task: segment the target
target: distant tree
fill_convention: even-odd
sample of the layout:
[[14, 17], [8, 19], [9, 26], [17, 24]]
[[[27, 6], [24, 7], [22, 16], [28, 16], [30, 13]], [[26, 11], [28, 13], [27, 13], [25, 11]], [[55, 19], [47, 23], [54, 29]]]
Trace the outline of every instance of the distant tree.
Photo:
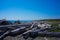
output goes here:
[[15, 24], [20, 24], [22, 23], [18, 20], [13, 23]]
[[3, 19], [0, 23], [0, 25], [10, 25], [10, 22], [4, 19], [4, 21]]

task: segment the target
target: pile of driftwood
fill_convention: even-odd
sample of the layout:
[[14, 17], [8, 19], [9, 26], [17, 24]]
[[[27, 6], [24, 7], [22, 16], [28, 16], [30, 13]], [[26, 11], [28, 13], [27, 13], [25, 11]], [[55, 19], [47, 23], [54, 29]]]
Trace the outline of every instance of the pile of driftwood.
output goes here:
[[[0, 34], [0, 40], [5, 40], [3, 39], [9, 36], [12, 37], [20, 36], [19, 35], [25, 39], [26, 40], [29, 38], [33, 39], [32, 40], [39, 36], [42, 37], [60, 37], [60, 32], [47, 32], [47, 30], [51, 29], [55, 29], [53, 28], [44, 28], [42, 29], [37, 27], [33, 27], [34, 24], [33, 23], [31, 27], [20, 27], [16, 26], [6, 27], [0, 27], [0, 31], [1, 29]], [[0, 23], [2, 24], [0, 25], [6, 25], [11, 24], [9, 22], [5, 21], [4, 21]], [[17, 23], [16, 21], [15, 23]], [[19, 24], [19, 23], [18, 22], [18, 24]]]
[[40, 29], [36, 27], [34, 28], [21, 27], [19, 29], [19, 27], [15, 29], [13, 29], [6, 27], [0, 27], [0, 29], [4, 31], [5, 32], [1, 32], [0, 35], [0, 40], [2, 40], [7, 37], [9, 36], [14, 37], [20, 35], [21, 35], [21, 38], [22, 36], [25, 40], [29, 38], [29, 37], [33, 39], [34, 39], [39, 36], [42, 37], [60, 37], [60, 32], [48, 32], [46, 31], [53, 28], [48, 28]]

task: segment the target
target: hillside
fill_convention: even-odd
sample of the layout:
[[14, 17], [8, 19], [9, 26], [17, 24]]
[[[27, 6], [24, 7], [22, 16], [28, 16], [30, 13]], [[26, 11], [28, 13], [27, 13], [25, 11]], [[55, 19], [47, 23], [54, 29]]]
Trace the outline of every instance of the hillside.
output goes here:
[[40, 22], [44, 22], [49, 23], [53, 26], [58, 26], [60, 23], [60, 19], [45, 19], [41, 20], [36, 20], [34, 21]]
[[60, 19], [43, 19], [45, 20], [41, 20], [39, 21], [43, 21], [54, 22], [60, 22]]

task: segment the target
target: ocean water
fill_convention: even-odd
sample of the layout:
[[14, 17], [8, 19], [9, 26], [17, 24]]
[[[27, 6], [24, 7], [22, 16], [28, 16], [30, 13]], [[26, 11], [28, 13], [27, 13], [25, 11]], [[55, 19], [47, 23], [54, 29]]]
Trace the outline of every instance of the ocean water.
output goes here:
[[[20, 20], [20, 22], [32, 22], [32, 20]], [[10, 21], [12, 23], [13, 23], [17, 20], [7, 20]]]

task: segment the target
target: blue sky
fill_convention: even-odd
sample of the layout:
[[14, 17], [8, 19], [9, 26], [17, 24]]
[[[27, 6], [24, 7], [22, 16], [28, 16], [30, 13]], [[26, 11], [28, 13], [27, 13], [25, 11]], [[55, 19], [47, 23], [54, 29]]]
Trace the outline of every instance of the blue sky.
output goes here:
[[23, 20], [32, 20], [45, 19], [54, 19], [58, 18], [56, 19], [60, 18], [60, 0], [0, 0], [0, 19], [2, 19], [6, 18], [8, 20], [18, 20], [16, 19]]

